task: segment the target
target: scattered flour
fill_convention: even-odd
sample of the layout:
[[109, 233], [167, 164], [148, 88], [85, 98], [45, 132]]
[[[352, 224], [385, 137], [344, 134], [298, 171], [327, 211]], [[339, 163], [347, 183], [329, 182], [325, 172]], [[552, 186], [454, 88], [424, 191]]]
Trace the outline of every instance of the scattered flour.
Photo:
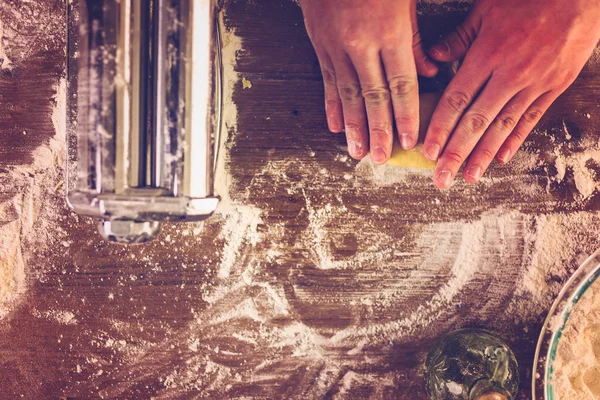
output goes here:
[[381, 249], [381, 243], [392, 243], [392, 238], [382, 232], [376, 232], [370, 225], [362, 226], [363, 231], [362, 240], [357, 245], [357, 255], [348, 259], [335, 259], [331, 243], [337, 242], [335, 235], [331, 235], [328, 228], [340, 223], [342, 216], [348, 212], [345, 206], [328, 204], [320, 208], [314, 208], [310, 199], [304, 192], [308, 216], [309, 226], [305, 234], [305, 239], [312, 257], [311, 257], [316, 267], [323, 270], [334, 269], [359, 268], [364, 265], [375, 265], [389, 259], [393, 255], [394, 245]]
[[[216, 280], [204, 286], [195, 298], [205, 303], [201, 310], [191, 309], [194, 321], [180, 329], [166, 329], [166, 338], [143, 340], [134, 336], [142, 324], [115, 320], [109, 323], [118, 334], [135, 337], [125, 339], [115, 334], [97, 333], [95, 343], [99, 349], [124, 356], [119, 387], [108, 388], [99, 395], [110, 398], [124, 397], [145, 378], [159, 376], [160, 398], [186, 397], [192, 392], [204, 398], [224, 398], [244, 385], [259, 388], [289, 384], [306, 398], [351, 397], [356, 387], [372, 387], [372, 397], [385, 397], [395, 386], [395, 371], [364, 372], [390, 365], [390, 346], [435, 336], [434, 329], [454, 328], [457, 306], [473, 310], [473, 318], [494, 329], [539, 320], [572, 270], [564, 267], [577, 265], [582, 255], [591, 253], [600, 243], [599, 239], [589, 238], [589, 227], [600, 223], [600, 216], [590, 212], [533, 216], [517, 211], [494, 209], [470, 221], [415, 223], [404, 237], [392, 237], [387, 227], [364, 217], [364, 212], [346, 205], [342, 190], [325, 199], [321, 188], [335, 183], [331, 172], [314, 162], [308, 164], [301, 159], [269, 160], [246, 191], [237, 194], [228, 159], [237, 131], [237, 111], [233, 98], [233, 91], [244, 87], [235, 69], [236, 55], [242, 48], [241, 39], [222, 22], [225, 84], [223, 126], [217, 170], [216, 191], [222, 200], [218, 220], [223, 251], [218, 255]], [[44, 223], [50, 229], [55, 218], [44, 204], [45, 194], [61, 183], [60, 165], [64, 157], [64, 124], [56, 117], [57, 137], [36, 151], [33, 165], [16, 168], [0, 179], [4, 192], [19, 193], [0, 203], [0, 251], [0, 318], [16, 305], [27, 283], [28, 234]], [[356, 178], [383, 189], [432, 179], [430, 171], [408, 171], [387, 166], [375, 167], [367, 158], [343, 176], [350, 191]], [[254, 205], [250, 196], [257, 180], [268, 180], [302, 204], [293, 227], [275, 221], [267, 206]], [[590, 199], [597, 189], [589, 156], [569, 153], [561, 149], [555, 156], [556, 182], [565, 182], [572, 173], [575, 186], [582, 199]], [[510, 167], [526, 174], [545, 161], [541, 155], [521, 152]], [[110, 365], [92, 355], [77, 365], [77, 374], [93, 368], [97, 376], [107, 377]], [[40, 311], [39, 316], [67, 326], [78, 322], [78, 316], [67, 310]], [[314, 321], [333, 313], [349, 315], [344, 325], [331, 330]], [[331, 293], [309, 281], [315, 275], [344, 293]], [[395, 217], [382, 207], [371, 209], [391, 220]], [[119, 297], [117, 289], [107, 294], [109, 305]], [[175, 366], [170, 362], [176, 352], [184, 364]], [[345, 165], [352, 165], [345, 154], [335, 158]], [[351, 241], [353, 254], [344, 254], [346, 241]], [[203, 224], [190, 227], [190, 232], [201, 233]], [[60, 100], [56, 115], [65, 115]], [[539, 190], [530, 184], [518, 191]], [[421, 3], [444, 4], [444, 0], [430, 0]], [[275, 398], [276, 393], [266, 393], [263, 398]], [[289, 238], [292, 231], [301, 231], [297, 237]]]
[[61, 2], [41, 1], [9, 1], [1, 3], [0, 12], [0, 69], [12, 69], [14, 65], [28, 59], [41, 49], [55, 48], [62, 45], [65, 40], [65, 18], [56, 18], [58, 10], [62, 10]]
[[[572, 149], [571, 135], [565, 122], [563, 120], [563, 129], [568, 143], [556, 147], [554, 151], [556, 173], [555, 182], [562, 182], [572, 177], [576, 189], [580, 196], [580, 200], [585, 200], [589, 198], [600, 190], [600, 176], [597, 177], [600, 163], [600, 145], [595, 138], [585, 140], [585, 142], [581, 144], [585, 151], [577, 151]], [[586, 117], [589, 119], [590, 115], [586, 113]]]
[[261, 221], [261, 211], [255, 208], [246, 206], [222, 203], [220, 207], [219, 212], [225, 219], [220, 236], [225, 242], [218, 275], [219, 278], [225, 279], [229, 277], [234, 266], [240, 255], [243, 245], [247, 244], [254, 247], [260, 240], [261, 236], [257, 228]]
[[[345, 205], [343, 190], [326, 198], [320, 189], [332, 184], [331, 172], [316, 163], [306, 164], [302, 159], [268, 160], [246, 191], [233, 197], [228, 189], [235, 186], [228, 164], [227, 152], [235, 142], [237, 111], [231, 97], [233, 88], [242, 84], [233, 67], [240, 42], [230, 30], [225, 36], [227, 81], [224, 125], [229, 135], [222, 142], [217, 191], [222, 197], [222, 228], [219, 238], [224, 244], [217, 273], [220, 280], [202, 290], [202, 298], [208, 305], [206, 310], [194, 312], [197, 319], [168, 343], [184, 343], [186, 366], [164, 372], [165, 396], [183, 395], [193, 389], [206, 396], [221, 396], [244, 386], [287, 382], [312, 398], [324, 397], [334, 389], [342, 399], [358, 385], [372, 386], [377, 394], [386, 387], [379, 373], [376, 377], [360, 371], [387, 362], [377, 349], [392, 343], [407, 343], [431, 335], [432, 325], [440, 329], [451, 329], [457, 306], [473, 310], [473, 317], [491, 329], [504, 330], [508, 327], [541, 319], [565, 280], [574, 271], [564, 267], [578, 265], [581, 257], [594, 251], [600, 241], [589, 237], [588, 227], [600, 223], [600, 216], [590, 212], [563, 214], [532, 215], [513, 210], [493, 209], [470, 221], [415, 223], [406, 238], [392, 238], [387, 229]], [[285, 188], [288, 195], [304, 202], [298, 219], [306, 218], [306, 225], [294, 243], [293, 256], [288, 246], [277, 245], [289, 235], [289, 226], [276, 223], [262, 224], [270, 210], [249, 204], [255, 182], [269, 181], [274, 188]], [[367, 158], [343, 176], [350, 189], [357, 178], [376, 188], [387, 188], [431, 180], [431, 171], [409, 171], [388, 166], [376, 167]], [[574, 187], [583, 200], [591, 199], [596, 189], [585, 186], [593, 177], [588, 161], [599, 157], [596, 153], [574, 154], [562, 149], [555, 154], [557, 174], [553, 179], [562, 181], [579, 169], [590, 173], [574, 180]], [[322, 279], [330, 273], [337, 286], [348, 275], [348, 286], [357, 287], [348, 295], [325, 295], [300, 280], [305, 276], [317, 275]], [[523, 176], [546, 164], [548, 154], [520, 152], [509, 166], [516, 175]], [[311, 324], [321, 306], [328, 312], [349, 313], [350, 323], [331, 331]], [[519, 193], [537, 195], [547, 189], [508, 177], [504, 179]], [[353, 254], [339, 256], [347, 240], [353, 241]], [[295, 382], [292, 371], [300, 370], [307, 376], [302, 382]], [[334, 158], [345, 166], [353, 165], [344, 154]], [[248, 354], [260, 354], [261, 363], [249, 360]], [[374, 212], [386, 215], [387, 210], [374, 205]], [[488, 179], [483, 186], [498, 184], [500, 180]], [[393, 387], [393, 373], [389, 373], [389, 386]], [[213, 344], [228, 342], [227, 349]]]
[[4, 48], [4, 32], [2, 19], [0, 17], [0, 70], [10, 70], [12, 67], [12, 63], [5, 51]]
[[11, 195], [0, 200], [0, 318], [5, 317], [17, 304], [19, 299], [26, 289], [27, 277], [27, 269], [26, 262], [29, 254], [33, 251], [42, 249], [51, 239], [57, 228], [54, 224], [56, 220], [53, 209], [48, 202], [53, 198], [63, 179], [61, 173], [65, 156], [66, 146], [65, 135], [66, 131], [64, 117], [66, 115], [65, 106], [66, 83], [63, 79], [57, 89], [55, 110], [52, 117], [56, 134], [48, 143], [40, 146], [33, 154], [32, 164], [18, 166], [0, 175], [0, 192]]
[[556, 182], [563, 182], [568, 176], [568, 172], [572, 177], [576, 190], [579, 194], [580, 201], [588, 199], [600, 189], [600, 178], [594, 168], [600, 164], [600, 149], [596, 146], [586, 146], [585, 151], [577, 152], [572, 152], [565, 149], [556, 148], [554, 151], [555, 159], [554, 163], [556, 170], [556, 174], [554, 178]]
[[523, 263], [523, 275], [518, 281], [514, 297], [508, 307], [508, 311], [514, 313], [516, 322], [522, 323], [548, 310], [553, 300], [562, 288], [562, 284], [588, 256], [600, 247], [600, 240], [594, 236], [590, 237], [589, 227], [600, 223], [600, 214], [592, 212], [576, 212], [567, 214], [562, 213], [534, 216], [529, 217], [524, 234], [524, 247], [522, 251]]
[[47, 320], [55, 321], [62, 325], [76, 325], [78, 322], [76, 317], [74, 313], [70, 311], [62, 310], [55, 310], [43, 311], [33, 310], [32, 313], [35, 317], [40, 318], [49, 319]]
[[[222, 15], [219, 21], [222, 43], [222, 60], [224, 81], [223, 82], [223, 99], [222, 122], [215, 181], [215, 192], [221, 199], [218, 211], [225, 221], [219, 237], [225, 244], [218, 274], [219, 278], [228, 278], [234, 265], [239, 257], [242, 246], [246, 244], [254, 245], [260, 240], [260, 235], [257, 230], [257, 226], [261, 223], [261, 211], [254, 207], [245, 205], [230, 197], [230, 189], [233, 184], [231, 176], [228, 172], [228, 156], [231, 145], [231, 140], [237, 129], [237, 108], [233, 100], [233, 94], [236, 86], [240, 84], [239, 76], [235, 69], [237, 53], [241, 48], [241, 40], [233, 31], [225, 27]], [[246, 88], [248, 84], [244, 83], [242, 87]]]

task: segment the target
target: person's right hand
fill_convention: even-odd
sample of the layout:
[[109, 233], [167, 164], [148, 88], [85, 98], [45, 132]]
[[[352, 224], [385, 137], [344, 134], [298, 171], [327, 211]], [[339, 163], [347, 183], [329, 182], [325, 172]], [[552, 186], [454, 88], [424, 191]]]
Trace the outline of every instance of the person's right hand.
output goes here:
[[438, 188], [447, 189], [464, 163], [463, 176], [468, 183], [477, 183], [494, 158], [503, 165], [510, 160], [549, 107], [575, 81], [600, 39], [600, 0], [477, 0], [465, 21], [430, 50], [432, 57], [440, 62], [454, 62], [464, 58], [462, 65], [446, 89], [432, 117], [424, 143], [425, 157], [438, 161], [433, 181]]
[[325, 88], [325, 102], [328, 127], [333, 132], [341, 132], [345, 129], [350, 157], [361, 160], [370, 151], [373, 163], [383, 164], [390, 158], [393, 142], [394, 122], [402, 148], [409, 149], [417, 144], [419, 123], [419, 103], [417, 73], [426, 76], [435, 76], [438, 67], [424, 54], [416, 21], [416, 0], [300, 0], [307, 30], [320, 62]]

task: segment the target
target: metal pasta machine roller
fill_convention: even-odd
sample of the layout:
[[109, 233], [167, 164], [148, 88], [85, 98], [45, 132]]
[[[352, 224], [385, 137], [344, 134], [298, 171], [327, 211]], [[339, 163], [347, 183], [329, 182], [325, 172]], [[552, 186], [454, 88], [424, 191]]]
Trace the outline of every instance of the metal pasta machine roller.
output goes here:
[[216, 3], [210, 0], [75, 0], [68, 3], [68, 127], [67, 202], [78, 214], [98, 219], [100, 235], [111, 241], [128, 244], [146, 242], [157, 235], [163, 221], [196, 221], [205, 219], [215, 211], [219, 200], [214, 191], [214, 181], [221, 123], [221, 60]]

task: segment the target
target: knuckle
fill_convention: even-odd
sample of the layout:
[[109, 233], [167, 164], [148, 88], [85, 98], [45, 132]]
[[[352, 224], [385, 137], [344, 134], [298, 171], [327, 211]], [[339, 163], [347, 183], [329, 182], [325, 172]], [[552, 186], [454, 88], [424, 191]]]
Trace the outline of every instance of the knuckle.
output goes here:
[[429, 129], [431, 129], [432, 135], [432, 137], [434, 137], [438, 140], [443, 142], [447, 140], [451, 135], [455, 128], [444, 125], [439, 125], [435, 126], [431, 125]]
[[496, 153], [487, 148], [482, 148], [478, 150], [478, 151], [480, 155], [483, 158], [487, 160], [492, 160], [495, 156]]
[[490, 122], [490, 118], [486, 114], [477, 112], [473, 112], [466, 115], [466, 127], [471, 133], [475, 133], [483, 131], [489, 126]]
[[369, 128], [370, 133], [372, 136], [379, 137], [388, 137], [392, 135], [392, 131], [391, 126], [388, 122], [382, 121], [370, 121]]
[[447, 160], [458, 165], [460, 165], [464, 162], [465, 158], [463, 155], [456, 151], [452, 150], [446, 150], [444, 153], [443, 157]]
[[381, 140], [389, 137], [390, 136], [391, 136], [389, 132], [384, 130], [378, 129], [372, 129], [371, 128], [370, 133], [371, 138], [375, 138], [377, 140]]
[[362, 51], [369, 43], [363, 38], [368, 37], [364, 34], [364, 30], [357, 28], [355, 24], [351, 24], [343, 33], [341, 37], [342, 46], [349, 51], [353, 51], [358, 53]]
[[542, 117], [543, 113], [539, 108], [531, 108], [525, 112], [523, 116], [523, 121], [527, 123], [528, 124], [535, 124]]
[[357, 141], [362, 138], [360, 126], [359, 124], [352, 122], [346, 122], [345, 127], [346, 136], [354, 141]]
[[455, 112], [462, 113], [467, 107], [470, 101], [470, 96], [463, 92], [459, 90], [454, 90], [447, 95], [444, 100], [447, 107], [451, 110]]
[[361, 35], [358, 34], [358, 30], [355, 25], [351, 25], [342, 33], [341, 40], [342, 38], [342, 43], [349, 48], [353, 48], [357, 46], [360, 40]]
[[416, 80], [408, 76], [395, 76], [388, 79], [388, 83], [393, 95], [402, 97], [410, 94], [414, 92], [417, 86]]
[[374, 88], [369, 88], [362, 90], [362, 95], [366, 103], [371, 104], [380, 104], [389, 102], [390, 98], [390, 93], [388, 88], [384, 87], [372, 87]]
[[494, 122], [495, 126], [501, 130], [504, 131], [508, 130], [512, 130], [515, 126], [517, 122], [517, 119], [513, 116], [509, 115], [505, 115], [503, 116], [499, 116]]
[[528, 132], [521, 130], [516, 130], [512, 132], [511, 135], [516, 141], [520, 143], [524, 142], [527, 136], [528, 136]]
[[463, 25], [459, 25], [456, 29], [457, 38], [460, 40], [461, 44], [465, 47], [469, 47], [473, 40], [472, 35]]
[[355, 102], [359, 99], [361, 99], [361, 89], [359, 84], [354, 82], [348, 82], [338, 86], [338, 91], [340, 96], [343, 101], [350, 102]]
[[396, 126], [398, 127], [398, 130], [406, 130], [412, 128], [416, 131], [417, 130], [419, 130], [413, 127], [418, 127], [418, 120], [412, 117], [406, 116], [397, 116], [393, 119], [395, 119]]
[[326, 100], [326, 111], [333, 114], [337, 113], [341, 111], [340, 108], [339, 100], [335, 98], [331, 98]]
[[322, 73], [324, 84], [327, 86], [335, 86], [336, 84], [336, 78], [335, 71], [332, 69], [328, 67], [323, 67], [322, 69]]

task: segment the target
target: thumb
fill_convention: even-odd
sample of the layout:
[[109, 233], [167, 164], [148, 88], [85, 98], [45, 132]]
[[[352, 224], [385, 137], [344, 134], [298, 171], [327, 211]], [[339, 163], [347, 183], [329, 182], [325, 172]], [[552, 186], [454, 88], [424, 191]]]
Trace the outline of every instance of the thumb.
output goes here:
[[453, 62], [462, 59], [466, 54], [477, 35], [481, 26], [480, 19], [475, 8], [469, 15], [464, 22], [457, 27], [454, 31], [442, 39], [435, 45], [429, 49], [428, 53], [435, 61], [442, 62]]
[[413, 53], [418, 74], [422, 76], [429, 77], [434, 77], [438, 72], [438, 67], [425, 52], [422, 45], [420, 34], [417, 32], [413, 37]]
[[434, 77], [438, 72], [438, 67], [426, 53], [424, 50], [422, 39], [419, 31], [419, 27], [417, 21], [417, 17], [416, 2], [412, 4], [411, 15], [411, 21], [413, 36], [413, 41], [412, 45], [413, 49], [413, 54], [418, 75], [428, 77]]

